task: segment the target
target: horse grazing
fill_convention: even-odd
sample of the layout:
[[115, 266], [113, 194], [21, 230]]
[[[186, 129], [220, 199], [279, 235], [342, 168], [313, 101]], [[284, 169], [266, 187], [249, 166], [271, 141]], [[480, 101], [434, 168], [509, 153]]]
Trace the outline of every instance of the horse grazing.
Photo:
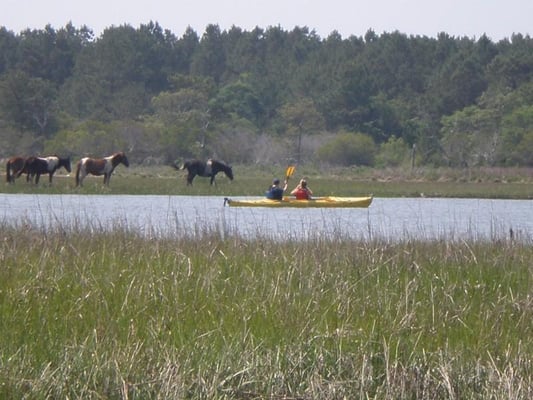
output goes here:
[[25, 161], [23, 169], [18, 172], [17, 177], [18, 177], [25, 172], [27, 173], [27, 181], [32, 180], [35, 176], [35, 184], [38, 184], [41, 174], [49, 174], [49, 183], [52, 184], [52, 178], [57, 169], [62, 167], [66, 169], [67, 172], [71, 173], [71, 164], [70, 157], [66, 158], [61, 158], [56, 155], [52, 156], [44, 157], [28, 157]]
[[[9, 183], [15, 183], [15, 178], [19, 177], [23, 173], [28, 173], [24, 169], [25, 167], [26, 157], [16, 156], [7, 160], [6, 167], [6, 181]], [[28, 174], [27, 180], [29, 180], [29, 176]]]
[[195, 176], [206, 177], [210, 177], [210, 185], [216, 184], [215, 180], [215, 176], [220, 172], [224, 172], [227, 177], [231, 180], [233, 180], [233, 174], [232, 167], [220, 161], [212, 159], [208, 159], [207, 162], [202, 161], [197, 159], [193, 159], [185, 162], [181, 168], [173, 164], [174, 168], [181, 170], [187, 169], [188, 173], [187, 178], [187, 185], [192, 185], [193, 180]]
[[83, 186], [82, 184], [85, 177], [89, 174], [97, 176], [104, 175], [104, 185], [109, 185], [111, 175], [116, 167], [121, 163], [128, 167], [129, 167], [129, 162], [124, 152], [118, 152], [100, 159], [96, 159], [87, 157], [83, 158], [77, 163], [76, 176], [76, 186]]

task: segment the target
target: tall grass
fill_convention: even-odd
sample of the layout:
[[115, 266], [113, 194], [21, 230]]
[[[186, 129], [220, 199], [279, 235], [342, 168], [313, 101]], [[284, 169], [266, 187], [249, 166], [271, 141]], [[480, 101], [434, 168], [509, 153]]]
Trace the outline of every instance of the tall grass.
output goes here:
[[333, 399], [356, 398], [393, 399], [431, 398], [435, 399], [490, 398], [524, 399], [533, 397], [533, 300], [531, 287], [533, 275], [533, 247], [512, 242], [402, 241], [395, 243], [349, 240], [339, 238], [299, 241], [249, 240], [207, 232], [195, 239], [146, 239], [119, 228], [113, 232], [57, 231], [46, 236], [34, 228], [2, 226], [0, 240], [0, 398], [143, 399], [148, 398]]

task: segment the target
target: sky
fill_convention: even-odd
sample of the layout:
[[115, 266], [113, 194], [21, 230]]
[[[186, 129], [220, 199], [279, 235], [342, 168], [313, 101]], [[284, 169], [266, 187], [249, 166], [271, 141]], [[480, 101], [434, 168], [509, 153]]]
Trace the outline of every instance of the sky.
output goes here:
[[85, 25], [92, 30], [97, 38], [105, 28], [127, 24], [136, 28], [151, 21], [158, 22], [163, 29], [167, 29], [180, 38], [189, 26], [201, 36], [208, 24], [217, 24], [221, 30], [227, 30], [234, 26], [250, 31], [256, 27], [265, 29], [272, 26], [279, 26], [285, 30], [291, 30], [295, 27], [307, 27], [323, 39], [336, 30], [344, 39], [352, 35], [363, 36], [370, 28], [377, 34], [398, 31], [405, 34], [434, 37], [443, 32], [455, 37], [467, 37], [476, 39], [485, 34], [495, 42], [510, 37], [515, 33], [533, 36], [533, 0], [303, 0], [104, 0], [1, 0], [0, 25], [17, 34], [26, 29], [43, 29], [48, 23], [57, 30], [70, 22], [77, 28]]

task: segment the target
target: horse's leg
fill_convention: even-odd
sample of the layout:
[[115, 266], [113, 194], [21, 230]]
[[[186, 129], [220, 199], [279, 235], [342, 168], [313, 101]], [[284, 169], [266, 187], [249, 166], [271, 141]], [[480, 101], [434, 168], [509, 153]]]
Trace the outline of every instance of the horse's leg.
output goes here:
[[191, 185], [192, 187], [194, 176], [195, 178], [195, 174], [191, 173], [189, 173], [187, 177], [187, 185]]
[[15, 172], [12, 166], [11, 166], [9, 162], [8, 165], [6, 169], [6, 176], [7, 182], [12, 183], [16, 182], [15, 181]]
[[49, 172], [49, 182], [50, 186], [52, 184], [52, 180], [53, 172]]
[[6, 181], [9, 183], [11, 183], [10, 170], [11, 169], [10, 166], [10, 162], [7, 162], [6, 167]]
[[39, 183], [40, 175], [41, 175], [40, 173], [36, 173], [35, 176], [35, 184], [38, 184]]
[[76, 187], [81, 186], [81, 163], [78, 162], [77, 166], [76, 167], [76, 172], [75, 177]]
[[83, 181], [88, 174], [87, 170], [85, 165], [81, 163], [81, 161], [77, 163], [76, 174], [76, 186], [83, 186]]

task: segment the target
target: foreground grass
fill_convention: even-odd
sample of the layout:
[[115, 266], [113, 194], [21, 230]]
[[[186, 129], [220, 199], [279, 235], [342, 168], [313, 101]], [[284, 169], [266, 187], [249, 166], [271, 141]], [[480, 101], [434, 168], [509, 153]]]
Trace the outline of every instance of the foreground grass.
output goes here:
[[56, 232], [47, 237], [29, 227], [2, 227], [0, 231], [0, 398], [138, 399], [143, 398], [337, 399], [350, 398], [398, 399], [431, 398], [435, 399], [486, 398], [524, 399], [533, 397], [533, 299], [531, 295], [533, 246], [514, 243], [419, 242], [381, 243], [338, 239], [301, 242], [223, 238], [207, 231], [200, 241], [181, 239], [145, 239], [120, 230], [110, 233]]
[[[358, 196], [372, 194], [377, 197], [455, 197], [478, 198], [524, 199], [533, 199], [533, 169], [501, 168], [467, 170], [430, 168], [426, 169], [407, 170], [399, 168], [393, 169], [373, 169], [363, 168], [325, 169], [308, 166], [297, 167], [295, 175], [289, 183], [290, 189], [297, 184], [299, 178], [304, 176], [308, 178], [311, 186], [317, 196]], [[113, 176], [109, 187], [103, 187], [103, 177], [87, 177], [83, 188], [75, 188], [74, 174], [67, 176], [63, 175], [63, 170], [55, 176], [53, 184], [49, 186], [47, 177], [43, 176], [38, 186], [27, 184], [22, 176], [14, 185], [0, 184], [0, 192], [5, 193], [80, 194], [141, 194], [186, 195], [255, 196], [262, 195], [274, 177], [283, 178], [285, 167], [238, 166], [234, 168], [235, 181], [229, 181], [222, 173], [217, 176], [217, 186], [210, 186], [207, 178], [195, 178], [193, 187], [186, 187], [185, 173], [166, 166], [143, 167], [133, 166], [126, 168], [119, 166]]]

